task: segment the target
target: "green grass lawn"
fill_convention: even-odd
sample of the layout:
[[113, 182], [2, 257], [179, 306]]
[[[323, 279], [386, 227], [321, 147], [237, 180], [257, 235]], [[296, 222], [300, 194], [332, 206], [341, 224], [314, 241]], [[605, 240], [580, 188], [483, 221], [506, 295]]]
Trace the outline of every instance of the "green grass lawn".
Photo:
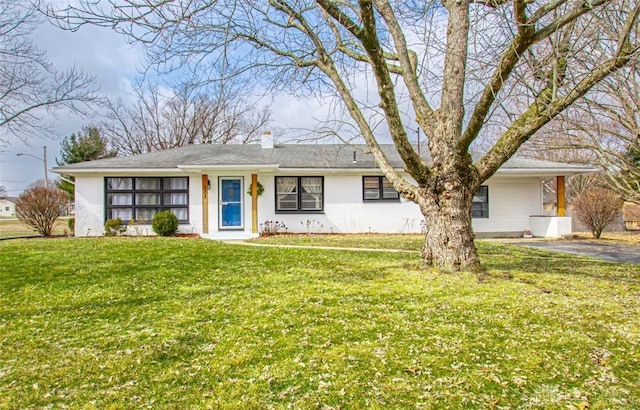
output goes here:
[[[0, 242], [0, 408], [169, 408], [173, 409], [246, 408], [358, 409], [363, 408], [449, 408], [640, 409], [640, 267], [478, 241], [487, 274], [480, 276], [465, 273], [450, 275], [418, 270], [418, 254], [238, 246], [197, 239], [161, 238], [96, 238], [90, 239], [13, 240]], [[360, 247], [377, 247], [378, 238], [367, 244], [360, 238]]]

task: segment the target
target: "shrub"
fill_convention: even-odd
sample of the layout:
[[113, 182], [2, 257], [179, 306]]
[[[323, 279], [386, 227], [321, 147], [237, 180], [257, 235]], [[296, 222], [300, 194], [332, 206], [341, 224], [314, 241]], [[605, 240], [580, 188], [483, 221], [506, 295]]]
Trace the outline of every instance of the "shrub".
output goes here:
[[123, 224], [122, 220], [119, 218], [112, 218], [114, 219], [109, 219], [105, 222], [104, 226], [105, 230], [104, 234], [107, 236], [115, 236], [119, 235], [123, 233], [127, 230], [127, 226]]
[[61, 214], [62, 209], [67, 205], [69, 199], [68, 194], [54, 187], [50, 187], [42, 185], [33, 185], [25, 190], [18, 198], [16, 202], [16, 215], [18, 219], [39, 233], [42, 237], [51, 237], [54, 223]]
[[68, 227], [72, 235], [75, 231], [75, 218], [69, 218], [67, 222]]
[[266, 236], [274, 235], [278, 233], [282, 229], [287, 229], [284, 222], [268, 220], [260, 224], [261, 231], [261, 235]]
[[175, 234], [178, 228], [178, 219], [175, 214], [169, 211], [164, 211], [156, 214], [153, 219], [152, 223], [152, 227], [153, 231], [159, 235], [164, 236], [170, 236]]
[[622, 204], [622, 197], [611, 190], [600, 188], [595, 188], [584, 191], [576, 197], [572, 203], [576, 216], [583, 224], [589, 228], [594, 238], [599, 238], [606, 226], [613, 222], [621, 214]]
[[310, 234], [315, 230], [321, 231], [324, 227], [325, 226], [315, 219], [308, 219], [299, 222], [304, 226], [302, 227], [306, 227], [307, 233], [308, 234]]

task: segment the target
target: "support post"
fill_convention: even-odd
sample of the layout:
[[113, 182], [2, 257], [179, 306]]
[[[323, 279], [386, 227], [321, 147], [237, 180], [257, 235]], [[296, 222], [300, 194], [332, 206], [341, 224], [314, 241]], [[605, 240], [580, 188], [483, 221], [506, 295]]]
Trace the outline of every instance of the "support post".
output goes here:
[[209, 184], [208, 175], [202, 175], [202, 233], [205, 234], [209, 233], [209, 218], [208, 211], [209, 205], [208, 194], [208, 190]]
[[257, 193], [258, 185], [257, 174], [252, 174], [251, 179], [251, 185], [252, 217], [252, 233], [258, 233], [258, 213], [257, 209], [258, 197]]
[[556, 179], [557, 208], [557, 216], [566, 216], [565, 191], [565, 176], [557, 176]]

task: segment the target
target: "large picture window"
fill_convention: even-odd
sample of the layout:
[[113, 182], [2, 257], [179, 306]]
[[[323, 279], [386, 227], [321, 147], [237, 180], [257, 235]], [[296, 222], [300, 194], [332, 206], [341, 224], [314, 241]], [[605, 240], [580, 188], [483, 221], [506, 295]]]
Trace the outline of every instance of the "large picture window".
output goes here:
[[399, 194], [385, 176], [363, 176], [363, 201], [399, 201]]
[[142, 221], [151, 221], [157, 212], [170, 211], [176, 215], [180, 223], [188, 223], [189, 219], [188, 177], [106, 177], [105, 182], [105, 206], [107, 219], [120, 218], [124, 223], [131, 220]]
[[473, 199], [471, 212], [472, 214], [472, 218], [489, 218], [488, 205], [488, 186], [480, 186], [474, 195]]
[[275, 177], [276, 189], [276, 211], [280, 213], [293, 213], [297, 212], [304, 213], [323, 212], [323, 177]]

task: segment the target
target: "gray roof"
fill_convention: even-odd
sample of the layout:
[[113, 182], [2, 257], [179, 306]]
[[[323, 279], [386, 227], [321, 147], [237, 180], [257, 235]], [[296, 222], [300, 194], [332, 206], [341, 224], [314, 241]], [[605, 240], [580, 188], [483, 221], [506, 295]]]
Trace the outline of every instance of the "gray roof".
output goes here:
[[[368, 153], [368, 148], [364, 145], [324, 144], [292, 144], [280, 145], [276, 144], [274, 148], [264, 148], [259, 144], [225, 144], [204, 144], [200, 145], [190, 145], [172, 149], [124, 157], [109, 158], [60, 166], [53, 169], [57, 173], [67, 174], [107, 170], [144, 170], [181, 168], [232, 167], [258, 167], [271, 166], [280, 169], [294, 168], [319, 169], [373, 169], [377, 168], [372, 155]], [[586, 172], [593, 171], [590, 167], [538, 160], [513, 157], [502, 166], [502, 170], [569, 170]], [[393, 145], [385, 143], [382, 147], [393, 166], [399, 169], [403, 168], [403, 163]], [[354, 151], [356, 160], [354, 163]]]

